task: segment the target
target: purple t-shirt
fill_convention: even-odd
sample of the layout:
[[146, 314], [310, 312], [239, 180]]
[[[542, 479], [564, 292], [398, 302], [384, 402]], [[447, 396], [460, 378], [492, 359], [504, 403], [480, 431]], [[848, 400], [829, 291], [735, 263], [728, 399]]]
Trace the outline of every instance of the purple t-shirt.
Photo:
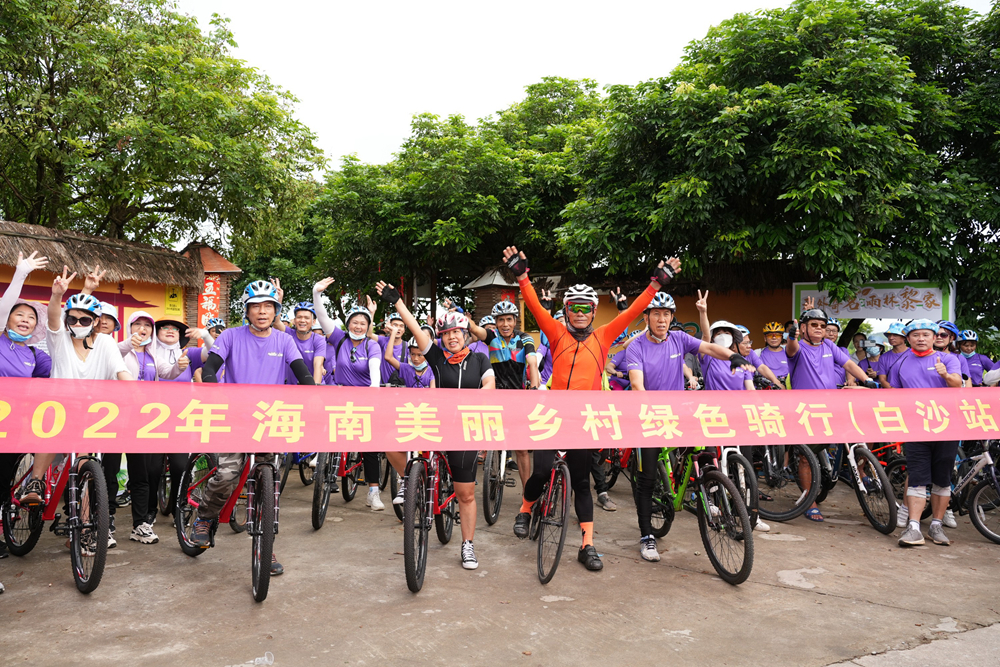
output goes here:
[[336, 361], [333, 357], [334, 353], [333, 347], [326, 341], [326, 351], [324, 363], [324, 375], [323, 384], [332, 386], [336, 384], [334, 378], [334, 374]]
[[825, 338], [819, 346], [813, 346], [803, 341], [799, 342], [798, 350], [795, 356], [789, 358], [789, 371], [792, 389], [835, 389], [838, 382], [838, 377], [837, 369], [843, 372], [843, 366], [850, 360], [844, 349], [836, 346]]
[[294, 361], [302, 358], [293, 341], [281, 332], [272, 329], [268, 337], [260, 337], [253, 334], [248, 326], [226, 329], [218, 338], [211, 352], [222, 358], [226, 365], [226, 383], [241, 384], [260, 384], [281, 385], [285, 383], [286, 368]]
[[743, 370], [738, 370], [734, 373], [731, 372], [730, 362], [717, 359], [706, 354], [698, 354], [705, 383], [705, 390], [745, 390], [744, 380], [753, 380], [753, 373]]
[[868, 370], [874, 370], [877, 376], [878, 372], [878, 368], [880, 367], [881, 355], [875, 362], [871, 362], [870, 357], [866, 357], [863, 361], [857, 362], [862, 371], [866, 371], [866, 374]]
[[[203, 367], [203, 363], [201, 357], [202, 348], [186, 348], [183, 353], [188, 357], [190, 362], [189, 366], [176, 378], [165, 381], [182, 382], [191, 382], [193, 379], [193, 375], [196, 370]], [[222, 369], [220, 368], [218, 375], [221, 383]]]
[[[486, 343], [482, 341], [475, 341], [468, 346], [471, 353], [481, 353], [489, 357], [489, 349]], [[440, 340], [439, 338], [437, 344], [440, 345]]]
[[143, 351], [135, 352], [138, 364], [138, 373], [135, 381], [155, 381], [159, 378], [157, 377], [156, 358], [149, 352]]
[[947, 387], [946, 380], [934, 369], [939, 356], [949, 374], [957, 374], [961, 372], [960, 365], [955, 355], [935, 352], [923, 357], [917, 357], [912, 350], [906, 350], [900, 357], [899, 363], [895, 364], [887, 376], [887, 380], [893, 388], [936, 388]]
[[48, 377], [48, 373], [51, 366], [51, 359], [46, 353], [36, 348], [14, 344], [4, 332], [0, 337], [0, 377]]
[[[305, 364], [310, 375], [313, 375], [313, 366], [314, 358], [318, 355], [325, 355], [326, 351], [326, 342], [323, 336], [311, 332], [309, 337], [304, 341], [299, 338], [295, 330], [287, 326], [284, 333], [289, 335], [297, 348]], [[298, 384], [298, 380], [289, 366], [286, 370], [286, 378], [285, 383], [291, 385]]]
[[779, 379], [788, 375], [789, 371], [788, 359], [783, 348], [777, 350], [773, 350], [765, 346], [758, 355], [763, 364], [767, 366], [774, 374]]
[[627, 356], [627, 349], [623, 349], [610, 356], [609, 360], [613, 363], [616, 370], [624, 374], [625, 378], [618, 378], [614, 376], [609, 376], [609, 382], [613, 383], [619, 386], [623, 389], [630, 389], [630, 382], [628, 378], [628, 372], [626, 356]]
[[626, 351], [626, 366], [628, 370], [639, 370], [643, 372], [643, 385], [646, 390], [683, 390], [685, 382], [683, 373], [685, 353], [696, 354], [701, 344], [700, 340], [680, 331], [672, 331], [664, 343], [654, 343], [644, 334], [632, 343]]
[[970, 377], [974, 386], [980, 386], [983, 381], [983, 376], [985, 372], [992, 370], [995, 366], [994, 362], [988, 357], [979, 353], [975, 353], [970, 357], [962, 357], [966, 360], [970, 373]]
[[[385, 359], [384, 354], [389, 341], [388, 337], [381, 335], [378, 338], [378, 343], [382, 353], [381, 360], [381, 383], [384, 384], [388, 383], [395, 369]], [[393, 351], [394, 356], [400, 364], [408, 363], [409, 359], [408, 348], [402, 342], [394, 346]]]
[[371, 386], [369, 359], [381, 359], [383, 352], [377, 342], [368, 338], [363, 339], [357, 347], [353, 347], [353, 342], [343, 330], [335, 329], [329, 337], [327, 343], [333, 348], [329, 353], [333, 355], [339, 344], [339, 352], [336, 352], [335, 367], [335, 380], [334, 384], [342, 386], [367, 387]]
[[399, 376], [405, 382], [405, 386], [409, 388], [429, 388], [434, 378], [434, 373], [427, 367], [422, 375], [418, 375], [415, 368], [408, 363], [400, 363]]
[[883, 353], [879, 358], [875, 367], [877, 375], [885, 375], [887, 376], [891, 368], [899, 361], [900, 357], [908, 352], [908, 349], [901, 352], [895, 352], [891, 350]]

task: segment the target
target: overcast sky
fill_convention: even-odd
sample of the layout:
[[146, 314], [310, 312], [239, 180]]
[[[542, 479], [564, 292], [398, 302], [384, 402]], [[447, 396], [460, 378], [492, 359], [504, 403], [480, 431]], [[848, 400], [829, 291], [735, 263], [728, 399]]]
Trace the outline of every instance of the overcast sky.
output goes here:
[[[630, 84], [666, 75], [678, 64], [686, 44], [705, 35], [709, 27], [739, 12], [784, 6], [789, 2], [772, 0], [630, 1], [609, 2], [522, 0], [495, 3], [441, 0], [364, 2], [312, 0], [175, 0], [179, 11], [196, 16], [205, 31], [214, 12], [228, 18], [239, 47], [235, 53], [300, 99], [295, 115], [315, 132], [332, 168], [337, 166], [342, 155], [356, 153], [363, 162], [387, 162], [409, 133], [410, 118], [416, 113], [461, 114], [471, 121], [490, 115], [523, 98], [524, 87], [546, 76], [595, 79], [599, 85]], [[960, 3], [985, 14], [990, 8], [990, 0], [964, 0]]]

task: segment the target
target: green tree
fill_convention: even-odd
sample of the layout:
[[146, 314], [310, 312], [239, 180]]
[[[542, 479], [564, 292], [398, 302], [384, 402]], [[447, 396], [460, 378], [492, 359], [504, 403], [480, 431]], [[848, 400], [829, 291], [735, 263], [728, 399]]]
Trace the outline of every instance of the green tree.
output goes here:
[[300, 215], [312, 189], [304, 183], [323, 160], [311, 132], [292, 117], [293, 97], [230, 53], [235, 44], [225, 21], [216, 17], [211, 33], [201, 33], [194, 19], [177, 13], [169, 0], [9, 0], [0, 4], [0, 155], [0, 212], [8, 219], [53, 227], [78, 229], [103, 236], [167, 244], [188, 236], [204, 236], [206, 224], [249, 251]]

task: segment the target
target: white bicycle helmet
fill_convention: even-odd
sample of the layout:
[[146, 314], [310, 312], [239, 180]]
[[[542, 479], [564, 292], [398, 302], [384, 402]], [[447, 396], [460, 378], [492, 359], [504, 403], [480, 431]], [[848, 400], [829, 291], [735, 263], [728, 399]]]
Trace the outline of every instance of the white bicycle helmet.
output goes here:
[[370, 325], [372, 321], [370, 310], [360, 305], [356, 305], [347, 312], [345, 321], [348, 325], [355, 315], [363, 315], [367, 320]]
[[498, 317], [502, 315], [512, 315], [516, 316], [520, 313], [518, 307], [512, 302], [504, 300], [499, 302], [492, 308], [491, 315], [494, 317]]
[[85, 311], [98, 318], [102, 313], [101, 303], [94, 296], [86, 294], [79, 293], [73, 295], [67, 300], [64, 312], [71, 310], [80, 310]]
[[241, 298], [245, 310], [250, 304], [257, 303], [270, 302], [274, 303], [276, 309], [280, 309], [281, 303], [277, 296], [277, 290], [270, 282], [262, 280], [258, 280], [250, 283], [245, 289]]
[[567, 289], [562, 300], [567, 304], [572, 303], [590, 303], [597, 307], [599, 300], [596, 291], [590, 286], [582, 284], [578, 284], [572, 286]]
[[448, 312], [437, 319], [437, 331], [439, 335], [455, 329], [468, 330], [469, 326], [469, 320], [465, 314], [457, 312]]
[[653, 309], [667, 309], [673, 312], [676, 312], [676, 307], [675, 302], [671, 295], [663, 292], [658, 292], [646, 308], [647, 312]]
[[492, 315], [487, 315], [480, 319], [479, 324], [480, 327], [484, 327], [488, 325], [495, 325], [496, 323], [495, 319]]

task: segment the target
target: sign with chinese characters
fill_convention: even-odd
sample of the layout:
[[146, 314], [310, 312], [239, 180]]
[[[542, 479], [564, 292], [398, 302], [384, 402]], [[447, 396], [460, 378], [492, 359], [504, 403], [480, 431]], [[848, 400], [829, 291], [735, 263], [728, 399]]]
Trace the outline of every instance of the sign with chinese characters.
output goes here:
[[199, 296], [198, 309], [198, 319], [197, 326], [200, 328], [206, 328], [207, 324], [210, 319], [219, 317], [221, 304], [221, 279], [219, 274], [206, 274], [204, 278], [203, 290]]
[[805, 299], [812, 296], [817, 307], [823, 309], [832, 316], [843, 319], [854, 318], [879, 318], [908, 320], [922, 318], [937, 320], [943, 319], [954, 320], [954, 282], [945, 288], [926, 280], [913, 280], [870, 283], [863, 285], [852, 300], [844, 302], [831, 301], [828, 292], [819, 290], [816, 283], [793, 283], [793, 317], [799, 317]]
[[181, 287], [177, 285], [167, 285], [165, 288], [165, 302], [164, 313], [167, 318], [183, 318], [183, 291]]
[[873, 390], [577, 392], [515, 392], [390, 388], [361, 392], [351, 387], [324, 387], [146, 382], [141, 393], [99, 381], [5, 378], [0, 386], [0, 452], [169, 452], [478, 450], [517, 444], [532, 449], [581, 449], [630, 446], [642, 447], [957, 440], [985, 440], [999, 437], [1000, 390], [994, 388]]

